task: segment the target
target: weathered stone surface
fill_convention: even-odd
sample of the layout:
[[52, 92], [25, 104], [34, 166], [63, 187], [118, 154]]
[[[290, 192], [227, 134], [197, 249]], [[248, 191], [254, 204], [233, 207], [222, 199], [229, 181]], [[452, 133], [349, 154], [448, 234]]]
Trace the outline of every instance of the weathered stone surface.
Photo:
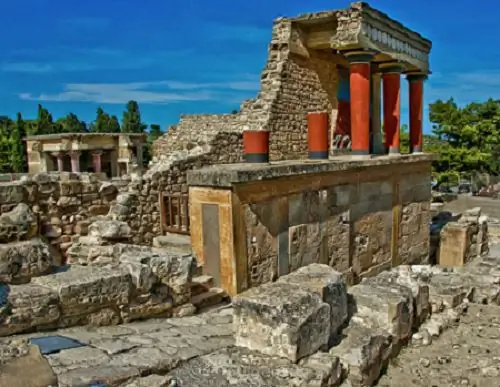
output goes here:
[[290, 364], [286, 359], [266, 356], [243, 348], [229, 348], [194, 359], [170, 372], [168, 376], [177, 381], [179, 386], [202, 387], [228, 387], [236, 384], [243, 387], [271, 387], [306, 386], [315, 387], [330, 386], [326, 383], [331, 378], [328, 374], [329, 370], [322, 370], [312, 367]]
[[331, 356], [338, 356], [346, 369], [348, 369], [348, 378], [352, 385], [357, 387], [366, 386], [371, 386], [379, 377], [383, 368], [387, 365], [392, 353], [392, 337], [389, 333], [379, 330], [367, 327], [362, 319], [354, 317], [347, 328], [343, 332], [344, 337], [339, 345], [330, 350]]
[[121, 241], [126, 240], [130, 237], [132, 232], [130, 227], [127, 223], [122, 221], [108, 220], [99, 220], [92, 223], [89, 227], [89, 235], [111, 241]]
[[70, 318], [73, 316], [85, 315], [104, 310], [107, 308], [111, 311], [121, 305], [127, 305], [130, 300], [131, 282], [130, 275], [123, 270], [107, 267], [96, 267], [92, 266], [84, 267], [72, 266], [66, 271], [48, 276], [33, 278], [32, 283], [43, 286], [51, 290], [57, 294], [59, 298], [62, 316]]
[[251, 289], [233, 298], [235, 333], [236, 345], [260, 352], [267, 355], [286, 357], [294, 362], [317, 351], [321, 347], [327, 345], [331, 330], [330, 315], [330, 306], [322, 301], [321, 297], [316, 293], [305, 291], [298, 286], [284, 283], [272, 283]]
[[35, 214], [31, 210], [27, 204], [21, 202], [11, 211], [4, 213], [0, 216], [0, 243], [7, 243], [13, 241], [27, 240], [37, 235], [38, 231], [38, 220]]
[[0, 244], [0, 281], [7, 283], [21, 283], [28, 282], [31, 278], [49, 273], [52, 270], [54, 262], [48, 245], [39, 238], [35, 238], [27, 241], [15, 242], [4, 244]]
[[396, 342], [408, 340], [410, 338], [413, 324], [413, 299], [411, 291], [409, 288], [396, 284], [378, 286], [374, 283], [363, 282], [350, 288], [349, 293], [352, 297], [352, 307], [356, 316], [362, 317], [365, 322], [374, 328], [379, 327], [386, 330], [395, 337]]
[[330, 319], [331, 323], [331, 335], [336, 334], [348, 318], [347, 291], [345, 282], [342, 277], [342, 275], [327, 265], [319, 264], [312, 264], [301, 268], [290, 274], [279, 278], [278, 282], [293, 284], [300, 286], [302, 289], [317, 293], [330, 307], [331, 315]]
[[51, 326], [58, 320], [61, 314], [60, 312], [58, 295], [52, 290], [42, 286], [31, 284], [23, 285], [0, 285], [0, 292], [7, 296], [2, 300], [0, 295], [0, 310], [3, 303], [7, 308], [7, 312], [2, 315], [0, 311], [0, 336], [4, 336], [22, 332], [34, 328]]

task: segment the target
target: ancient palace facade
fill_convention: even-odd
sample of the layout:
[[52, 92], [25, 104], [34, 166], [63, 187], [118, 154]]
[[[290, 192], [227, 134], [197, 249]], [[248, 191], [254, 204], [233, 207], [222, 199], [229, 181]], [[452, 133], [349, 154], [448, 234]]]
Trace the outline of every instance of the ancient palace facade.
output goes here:
[[143, 146], [145, 139], [145, 134], [99, 133], [64, 133], [58, 134], [31, 136], [26, 137], [29, 173], [46, 172], [85, 172], [104, 173], [109, 177], [115, 177], [130, 173], [138, 168], [142, 170], [143, 162]]

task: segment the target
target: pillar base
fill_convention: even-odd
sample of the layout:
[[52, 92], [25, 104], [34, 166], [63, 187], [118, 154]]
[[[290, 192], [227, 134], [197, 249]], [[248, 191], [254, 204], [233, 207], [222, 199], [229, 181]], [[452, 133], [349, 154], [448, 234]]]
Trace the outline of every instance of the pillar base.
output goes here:
[[391, 155], [400, 155], [400, 148], [398, 147], [391, 147], [390, 149], [389, 147], [388, 154]]
[[308, 155], [309, 159], [315, 160], [322, 159], [328, 159], [329, 153], [328, 151], [310, 151]]
[[268, 163], [269, 161], [269, 154], [265, 153], [266, 154], [259, 154], [253, 153], [255, 154], [245, 154], [244, 156], [245, 162], [250, 163]]
[[424, 153], [421, 147], [414, 147], [413, 149], [412, 147], [411, 154], [420, 154]]

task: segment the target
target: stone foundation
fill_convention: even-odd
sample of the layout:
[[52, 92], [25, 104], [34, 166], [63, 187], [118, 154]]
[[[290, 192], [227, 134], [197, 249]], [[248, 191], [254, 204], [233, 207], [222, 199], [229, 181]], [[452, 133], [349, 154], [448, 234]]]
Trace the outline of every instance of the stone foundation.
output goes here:
[[190, 172], [187, 179], [190, 184], [190, 211], [192, 231], [191, 236], [193, 250], [207, 274], [211, 275], [218, 285], [234, 295], [248, 288], [269, 282], [312, 263], [327, 264], [343, 274], [350, 284], [401, 264], [421, 264], [427, 262], [429, 250], [430, 198], [430, 155], [392, 157], [381, 156], [363, 160], [352, 159], [348, 156], [317, 162], [292, 162], [257, 165], [242, 164], [215, 166]]

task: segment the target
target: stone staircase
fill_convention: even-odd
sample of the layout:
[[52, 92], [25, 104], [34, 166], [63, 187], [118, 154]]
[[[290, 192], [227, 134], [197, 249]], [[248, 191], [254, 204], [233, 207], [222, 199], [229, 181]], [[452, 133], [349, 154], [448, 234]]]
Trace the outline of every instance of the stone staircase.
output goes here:
[[203, 275], [191, 253], [187, 238], [176, 238], [169, 235], [154, 247], [129, 244], [131, 230], [127, 223], [103, 218], [90, 223], [88, 235], [74, 242], [67, 252], [68, 264], [62, 267], [52, 254], [50, 245], [39, 235], [35, 218], [28, 206], [20, 205], [0, 218], [0, 235], [3, 229], [3, 242], [0, 246], [0, 336], [4, 336], [33, 331], [88, 325], [98, 326], [113, 325], [144, 319], [191, 315], [218, 304], [227, 302], [229, 298], [223, 290], [213, 287], [213, 278]]

